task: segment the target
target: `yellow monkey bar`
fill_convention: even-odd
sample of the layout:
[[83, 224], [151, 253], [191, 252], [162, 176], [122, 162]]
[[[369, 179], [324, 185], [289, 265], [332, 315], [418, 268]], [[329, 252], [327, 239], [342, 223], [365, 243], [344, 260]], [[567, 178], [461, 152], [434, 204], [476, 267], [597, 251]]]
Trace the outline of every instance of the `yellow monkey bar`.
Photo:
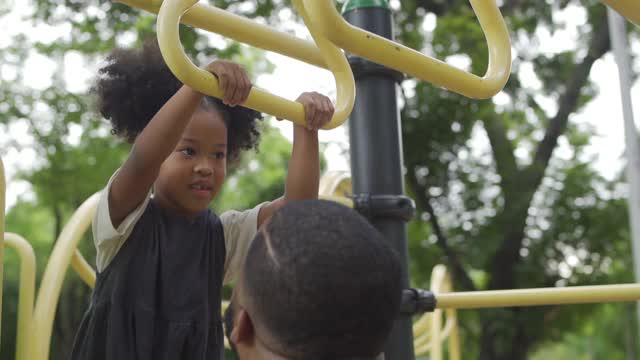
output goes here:
[[[276, 30], [268, 26], [260, 24], [246, 18], [212, 6], [201, 3], [197, 3], [185, 12], [181, 18], [183, 23], [256, 47], [281, 54], [322, 68], [327, 68], [319, 49], [313, 42], [301, 39], [287, 33]], [[160, 11], [162, 0], [118, 0], [118, 2], [156, 14]]]
[[599, 0], [603, 3], [607, 5], [615, 10], [623, 16], [629, 20], [636, 23], [636, 24], [640, 25], [640, 1], [636, 0]]
[[[199, 0], [164, 0], [159, 10], [157, 25], [157, 32], [160, 48], [167, 64], [174, 74], [184, 83], [203, 93], [217, 97], [222, 96], [217, 80], [212, 74], [194, 65], [184, 52], [179, 35], [179, 24], [183, 15], [197, 11], [204, 12], [203, 7], [196, 7]], [[355, 99], [355, 83], [350, 66], [341, 50], [315, 32], [303, 5], [301, 0], [294, 0], [293, 3], [307, 24], [313, 37], [321, 52], [324, 62], [334, 75], [337, 89], [335, 112], [333, 119], [323, 128], [331, 129], [341, 125], [351, 113]], [[285, 99], [254, 87], [244, 105], [258, 111], [274, 115], [280, 118], [288, 119], [300, 125], [305, 125], [304, 107], [299, 103]], [[236, 17], [230, 17], [222, 11], [207, 11], [207, 20], [210, 24], [226, 20], [236, 21], [236, 29], [238, 24], [248, 24], [249, 20], [241, 21]], [[287, 48], [295, 46], [299, 41], [294, 44], [290, 38], [279, 37]], [[258, 26], [253, 26], [253, 30], [263, 30]], [[319, 65], [318, 59], [313, 59], [315, 63]]]
[[[493, 96], [502, 89], [509, 77], [511, 62], [511, 52], [508, 31], [494, 0], [470, 0], [487, 40], [489, 51], [489, 64], [486, 74], [482, 77], [461, 70], [399, 44], [350, 25], [339, 15], [332, 0], [295, 0], [294, 4], [302, 15], [320, 49], [311, 43], [210, 6], [198, 4], [198, 0], [121, 0], [123, 3], [152, 12], [159, 12], [158, 35], [163, 55], [172, 70], [182, 81], [207, 94], [218, 97], [222, 95], [214, 76], [194, 65], [187, 57], [179, 44], [177, 26], [184, 14], [184, 22], [256, 46], [332, 70], [336, 79], [338, 104], [336, 114], [326, 129], [333, 128], [343, 123], [353, 107], [354, 88], [352, 75], [341, 52], [321, 36], [326, 36], [334, 43], [352, 53], [472, 98], [485, 98]], [[304, 113], [301, 105], [254, 88], [246, 104], [249, 107], [303, 124]], [[633, 21], [640, 24], [640, 3], [633, 0], [601, 0]], [[309, 19], [306, 11], [314, 13], [314, 19]]]
[[27, 353], [31, 343], [31, 330], [30, 328], [32, 320], [34, 299], [36, 282], [36, 260], [34, 251], [30, 244], [22, 237], [16, 234], [10, 233], [4, 233], [5, 241], [5, 245], [14, 249], [17, 253], [20, 259], [20, 281], [17, 322], [16, 360], [28, 360]]
[[333, 0], [304, 0], [305, 5], [310, 13], [314, 14], [312, 21], [321, 33], [334, 43], [346, 51], [410, 75], [422, 80], [441, 86], [471, 98], [488, 98], [498, 93], [504, 86], [509, 78], [511, 65], [511, 48], [508, 30], [494, 0], [470, 0], [487, 40], [489, 52], [488, 68], [486, 74], [482, 77], [466, 72], [395, 42], [351, 25], [339, 14]]

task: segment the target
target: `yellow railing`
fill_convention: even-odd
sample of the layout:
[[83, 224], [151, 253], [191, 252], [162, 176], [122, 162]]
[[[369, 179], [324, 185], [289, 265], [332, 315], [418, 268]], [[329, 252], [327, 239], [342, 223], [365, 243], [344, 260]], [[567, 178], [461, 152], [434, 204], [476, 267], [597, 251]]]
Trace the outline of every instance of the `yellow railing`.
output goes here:
[[[179, 25], [181, 17], [197, 4], [199, 0], [165, 0], [162, 4], [158, 14], [157, 29], [158, 42], [165, 61], [174, 74], [184, 83], [203, 93], [220, 98], [223, 94], [215, 76], [209, 72], [196, 66], [186, 55], [180, 41], [179, 32]], [[337, 90], [335, 112], [332, 120], [323, 128], [332, 129], [344, 123], [352, 111], [355, 99], [355, 83], [351, 68], [342, 51], [315, 31], [301, 0], [294, 0], [293, 3], [305, 21], [329, 69], [334, 75]], [[251, 91], [247, 100], [243, 105], [261, 112], [267, 113], [277, 117], [290, 120], [301, 125], [305, 125], [305, 116], [302, 104], [285, 99], [254, 87]], [[209, 21], [213, 23], [218, 22], [217, 15], [221, 13], [212, 12]]]
[[348, 52], [431, 83], [441, 86], [471, 98], [488, 98], [498, 93], [504, 86], [509, 78], [511, 65], [511, 48], [508, 30], [494, 0], [470, 0], [486, 38], [489, 51], [488, 68], [486, 74], [482, 77], [469, 73], [395, 42], [351, 25], [339, 14], [333, 0], [304, 0], [305, 5], [314, 16], [312, 20], [322, 34], [334, 43]]
[[4, 233], [5, 241], [5, 245], [14, 249], [17, 253], [20, 260], [20, 273], [18, 303], [17, 328], [16, 355], [16, 360], [28, 360], [27, 352], [31, 344], [31, 328], [36, 281], [36, 261], [35, 254], [31, 245], [22, 237], [16, 234], [10, 233]]
[[30, 346], [27, 359], [32, 360], [47, 360], [49, 356], [51, 336], [55, 313], [66, 271], [79, 242], [85, 232], [89, 227], [97, 206], [99, 194], [94, 194], [81, 205], [72, 216], [60, 234], [53, 249], [43, 275], [34, 310], [32, 325], [32, 346]]
[[636, 0], [599, 0], [603, 3], [609, 6], [614, 9], [623, 16], [629, 20], [636, 23], [636, 24], [640, 25], [640, 1]]

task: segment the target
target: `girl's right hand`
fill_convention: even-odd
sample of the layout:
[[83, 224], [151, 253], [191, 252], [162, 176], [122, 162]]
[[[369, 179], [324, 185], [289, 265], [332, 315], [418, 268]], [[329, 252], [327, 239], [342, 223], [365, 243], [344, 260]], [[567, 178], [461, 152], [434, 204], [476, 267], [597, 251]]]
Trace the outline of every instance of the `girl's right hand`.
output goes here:
[[229, 61], [221, 60], [216, 60], [207, 65], [205, 69], [215, 75], [219, 82], [220, 88], [223, 93], [222, 102], [231, 107], [241, 104], [245, 102], [251, 90], [252, 86], [251, 82], [244, 68], [240, 65]]

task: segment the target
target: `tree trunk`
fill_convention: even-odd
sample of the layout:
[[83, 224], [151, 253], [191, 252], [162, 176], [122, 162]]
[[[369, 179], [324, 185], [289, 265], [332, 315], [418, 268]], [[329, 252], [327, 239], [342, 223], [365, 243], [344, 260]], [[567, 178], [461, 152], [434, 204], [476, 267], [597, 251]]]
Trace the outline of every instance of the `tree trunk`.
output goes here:
[[481, 321], [482, 327], [481, 345], [479, 359], [482, 360], [526, 360], [531, 344], [530, 340], [526, 337], [527, 322], [518, 318], [519, 309], [511, 308], [506, 309], [484, 310]]
[[636, 327], [633, 320], [637, 318], [635, 313], [636, 309], [635, 303], [634, 303], [624, 305], [624, 311], [626, 314], [624, 322], [625, 351], [627, 360], [633, 360], [637, 359], [636, 353], [637, 347], [637, 336], [634, 335], [634, 330]]
[[85, 309], [87, 306], [90, 289], [81, 281], [77, 277], [69, 279], [71, 283], [63, 288], [58, 307], [54, 324], [53, 340], [54, 347], [52, 347], [52, 360], [59, 359], [68, 359], [70, 356], [76, 333], [85, 312], [78, 309]]

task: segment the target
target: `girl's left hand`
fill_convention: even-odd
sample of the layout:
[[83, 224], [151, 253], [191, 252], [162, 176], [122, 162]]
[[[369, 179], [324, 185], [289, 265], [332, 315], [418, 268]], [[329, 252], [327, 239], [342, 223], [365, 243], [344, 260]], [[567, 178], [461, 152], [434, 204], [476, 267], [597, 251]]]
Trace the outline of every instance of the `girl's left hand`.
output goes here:
[[310, 130], [317, 130], [321, 128], [331, 121], [335, 110], [332, 101], [327, 97], [316, 92], [306, 92], [299, 96], [296, 101], [303, 104], [305, 112], [306, 128]]

